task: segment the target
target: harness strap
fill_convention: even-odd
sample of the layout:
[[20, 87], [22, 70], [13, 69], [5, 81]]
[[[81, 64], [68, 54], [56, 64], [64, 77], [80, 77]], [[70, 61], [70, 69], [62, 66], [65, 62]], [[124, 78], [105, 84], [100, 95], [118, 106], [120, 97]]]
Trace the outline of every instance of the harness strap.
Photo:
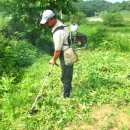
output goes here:
[[[58, 27], [53, 31], [53, 35], [56, 31], [60, 30], [62, 30], [65, 29], [63, 28], [68, 26], [66, 26], [62, 26], [64, 25]], [[69, 33], [68, 40], [68, 44], [65, 44], [63, 43], [64, 46], [69, 46], [70, 48], [71, 42], [70, 35]]]
[[65, 29], [63, 28], [68, 26], [64, 26], [62, 26], [64, 25], [58, 27], [53, 31], [53, 35], [56, 31], [60, 30], [62, 30]]

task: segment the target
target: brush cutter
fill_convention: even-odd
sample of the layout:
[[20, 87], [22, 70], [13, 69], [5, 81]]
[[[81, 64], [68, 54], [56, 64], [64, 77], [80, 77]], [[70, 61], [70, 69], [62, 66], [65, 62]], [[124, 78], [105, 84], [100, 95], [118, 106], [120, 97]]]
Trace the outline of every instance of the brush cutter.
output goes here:
[[[52, 65], [44, 81], [43, 82], [39, 92], [36, 97], [29, 111], [28, 112], [29, 114], [33, 114], [38, 112], [40, 110], [36, 109], [34, 108], [36, 107], [34, 107], [38, 100], [39, 99], [41, 98], [42, 91], [45, 84], [53, 69], [54, 65]], [[58, 64], [54, 64], [57, 65], [58, 67]]]

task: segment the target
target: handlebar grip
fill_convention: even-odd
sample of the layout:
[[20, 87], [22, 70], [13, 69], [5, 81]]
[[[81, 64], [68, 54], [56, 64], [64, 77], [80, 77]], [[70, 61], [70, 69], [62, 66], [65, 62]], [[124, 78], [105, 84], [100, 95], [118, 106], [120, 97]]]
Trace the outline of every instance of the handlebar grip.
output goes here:
[[54, 65], [59, 66], [56, 62]]

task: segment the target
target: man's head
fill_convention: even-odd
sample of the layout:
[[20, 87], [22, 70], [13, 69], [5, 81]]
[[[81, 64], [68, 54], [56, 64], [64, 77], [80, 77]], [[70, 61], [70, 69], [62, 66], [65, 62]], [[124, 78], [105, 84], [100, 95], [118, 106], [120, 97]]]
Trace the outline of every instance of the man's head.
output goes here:
[[42, 15], [42, 20], [41, 18], [40, 24], [47, 24], [48, 27], [52, 27], [56, 24], [57, 20], [56, 21], [55, 14], [50, 10], [45, 10]]

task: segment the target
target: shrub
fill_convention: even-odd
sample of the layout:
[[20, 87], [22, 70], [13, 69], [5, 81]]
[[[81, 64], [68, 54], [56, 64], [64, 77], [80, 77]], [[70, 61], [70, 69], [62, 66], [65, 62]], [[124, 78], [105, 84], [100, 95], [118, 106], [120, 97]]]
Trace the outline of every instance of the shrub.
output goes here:
[[88, 46], [91, 50], [92, 49], [98, 48], [105, 38], [106, 36], [106, 29], [103, 27], [101, 27], [99, 26], [94, 33], [93, 31], [89, 37], [89, 42]]
[[100, 49], [109, 50], [119, 51], [124, 52], [130, 52], [130, 42], [129, 35], [125, 34], [123, 34], [118, 32], [115, 34], [109, 34], [107, 38], [100, 44]]
[[103, 22], [105, 25], [112, 26], [122, 26], [124, 21], [124, 20], [120, 13], [107, 13], [103, 15]]
[[125, 52], [130, 52], [130, 42], [129, 35], [118, 33], [115, 34], [117, 35], [111, 35], [110, 37], [111, 41], [111, 45], [114, 46], [112, 48], [118, 51]]
[[7, 39], [1, 35], [0, 38], [0, 71], [1, 75], [4, 74], [14, 75], [18, 75], [18, 74], [22, 69], [23, 68], [30, 66], [37, 58], [40, 52], [40, 51], [26, 41], [25, 40], [23, 41], [9, 40]]
[[80, 12], [79, 13], [71, 15], [71, 19], [70, 16], [69, 18], [67, 14], [64, 19], [65, 19], [66, 22], [70, 21], [72, 23], [76, 23], [81, 24], [87, 21], [85, 18], [86, 18], [86, 15], [84, 13]]

